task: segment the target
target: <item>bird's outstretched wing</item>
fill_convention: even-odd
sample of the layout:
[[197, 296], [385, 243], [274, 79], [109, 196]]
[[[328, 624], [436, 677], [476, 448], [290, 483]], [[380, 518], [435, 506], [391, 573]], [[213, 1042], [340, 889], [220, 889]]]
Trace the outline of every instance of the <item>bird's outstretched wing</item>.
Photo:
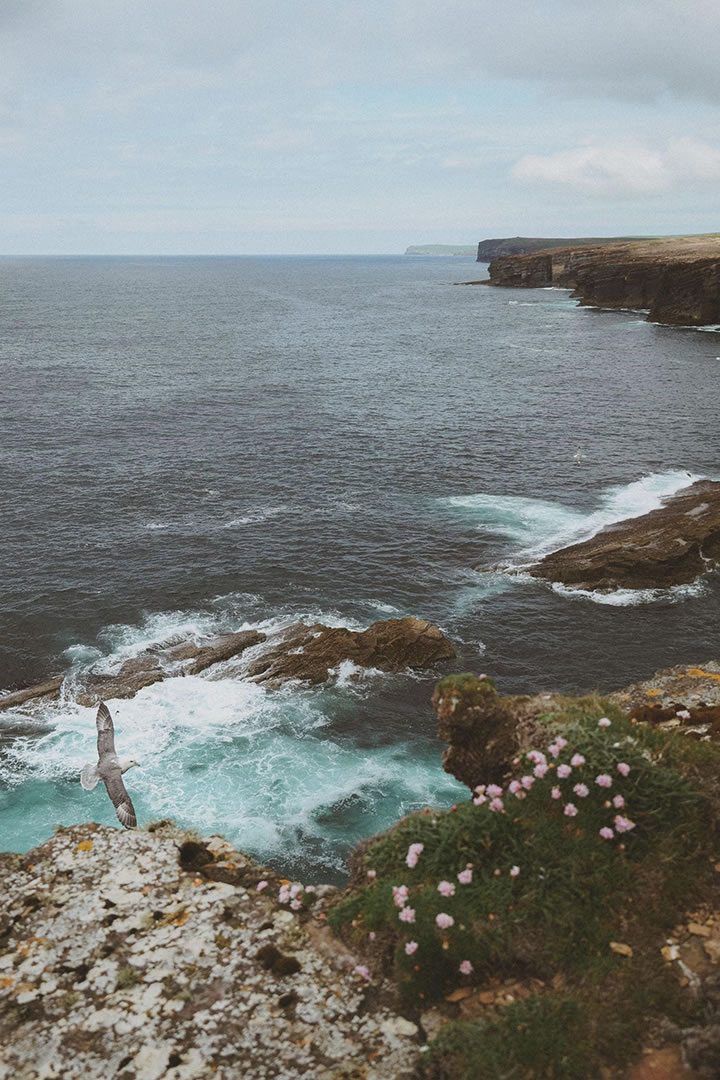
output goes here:
[[101, 762], [105, 755], [116, 755], [114, 740], [114, 729], [111, 715], [105, 703], [101, 703], [98, 709], [96, 720], [97, 732], [98, 732], [97, 741], [98, 758]]
[[113, 770], [110, 776], [103, 779], [109, 796], [115, 808], [118, 819], [126, 828], [135, 828], [137, 824], [135, 809], [122, 779], [122, 775], [119, 769]]

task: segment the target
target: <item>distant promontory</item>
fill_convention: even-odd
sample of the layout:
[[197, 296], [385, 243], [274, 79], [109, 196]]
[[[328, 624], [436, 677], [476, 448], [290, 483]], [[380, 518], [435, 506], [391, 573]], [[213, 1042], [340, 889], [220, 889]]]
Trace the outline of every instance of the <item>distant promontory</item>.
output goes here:
[[652, 239], [647, 237], [624, 237], [594, 238], [590, 237], [580, 238], [544, 238], [515, 236], [510, 238], [487, 239], [480, 241], [477, 247], [477, 253], [476, 262], [489, 262], [500, 256], [523, 255], [555, 248], [561, 248], [593, 245], [597, 246], [644, 239]]

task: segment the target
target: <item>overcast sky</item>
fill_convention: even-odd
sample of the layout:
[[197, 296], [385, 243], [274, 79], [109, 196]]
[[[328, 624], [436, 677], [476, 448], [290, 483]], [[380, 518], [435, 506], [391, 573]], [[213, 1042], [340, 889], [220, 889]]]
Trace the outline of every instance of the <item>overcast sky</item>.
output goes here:
[[720, 2], [712, 0], [457, 0], [0, 0], [0, 253], [401, 253], [409, 243], [465, 243], [506, 235], [604, 235], [720, 231]]

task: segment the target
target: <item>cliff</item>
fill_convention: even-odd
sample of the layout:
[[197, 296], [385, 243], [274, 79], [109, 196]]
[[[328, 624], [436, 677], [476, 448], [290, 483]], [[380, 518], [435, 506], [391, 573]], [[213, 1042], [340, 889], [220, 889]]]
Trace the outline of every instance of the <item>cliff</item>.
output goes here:
[[494, 259], [503, 256], [529, 254], [550, 249], [592, 245], [597, 246], [641, 238], [634, 237], [586, 238], [542, 238], [517, 236], [510, 238], [486, 239], [478, 242], [476, 262], [489, 262]]
[[490, 285], [517, 287], [547, 287], [552, 285], [571, 289], [581, 305], [628, 310], [646, 310], [648, 320], [664, 324], [696, 326], [720, 324], [720, 235], [712, 234], [704, 236], [671, 238], [558, 248], [525, 255], [504, 256], [493, 259], [489, 266]]

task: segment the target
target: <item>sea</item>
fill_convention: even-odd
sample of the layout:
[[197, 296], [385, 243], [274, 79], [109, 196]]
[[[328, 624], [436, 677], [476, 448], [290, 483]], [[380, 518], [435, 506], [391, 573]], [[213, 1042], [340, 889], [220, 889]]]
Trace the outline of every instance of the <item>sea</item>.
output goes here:
[[[577, 593], [492, 567], [516, 567], [617, 520], [645, 513], [696, 478], [720, 478], [720, 334], [648, 324], [641, 313], [581, 309], [566, 290], [459, 287], [456, 283], [485, 277], [486, 268], [465, 257], [129, 257], [5, 258], [0, 260], [0, 690], [131, 657], [154, 641], [250, 628], [273, 630], [300, 619], [361, 629], [380, 619], [414, 615], [435, 621], [458, 647], [457, 670], [489, 673], [507, 693], [611, 691], [665, 667], [719, 656], [720, 579], [659, 592]], [[421, 806], [449, 806], [468, 792], [443, 771], [430, 698], [439, 671], [386, 674], [344, 663], [324, 687], [267, 690], [237, 675], [211, 673], [158, 683], [129, 700], [110, 701], [119, 753], [141, 761], [125, 778], [142, 825], [167, 817], [204, 835], [218, 833], [295, 880], [341, 883], [352, 846]], [[101, 784], [90, 793], [79, 786], [80, 767], [95, 756], [95, 712], [65, 696], [33, 716], [21, 707], [0, 713], [0, 850], [26, 851], [51, 836], [55, 826], [88, 821], [119, 825]]]

